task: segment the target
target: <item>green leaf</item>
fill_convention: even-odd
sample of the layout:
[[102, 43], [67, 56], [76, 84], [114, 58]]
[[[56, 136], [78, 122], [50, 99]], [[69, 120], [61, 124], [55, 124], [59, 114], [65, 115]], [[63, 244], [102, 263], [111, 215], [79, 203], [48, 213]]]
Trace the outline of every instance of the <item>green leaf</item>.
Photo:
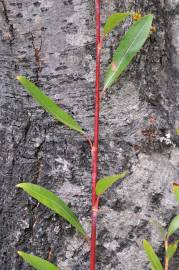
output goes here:
[[37, 270], [60, 270], [58, 267], [53, 264], [49, 262], [48, 261], [36, 256], [20, 251], [18, 251], [18, 253], [26, 262], [32, 266]]
[[80, 232], [83, 237], [87, 238], [86, 234], [82, 226], [75, 215], [72, 211], [65, 203], [65, 202], [58, 197], [53, 193], [42, 187], [38, 185], [29, 183], [21, 183], [15, 186], [21, 188], [31, 196], [50, 209], [61, 216], [65, 219], [72, 225], [76, 228], [76, 230]]
[[173, 183], [173, 189], [172, 189], [175, 195], [175, 197], [178, 204], [179, 202], [179, 184], [175, 183]]
[[109, 33], [118, 25], [123, 21], [129, 16], [132, 14], [130, 13], [114, 13], [110, 16], [109, 16], [106, 22], [103, 30], [104, 34], [108, 34]]
[[178, 231], [179, 227], [179, 215], [178, 215], [174, 217], [171, 222], [168, 229], [167, 237], [169, 237], [176, 232], [177, 229]]
[[152, 247], [148, 241], [146, 240], [143, 241], [143, 246], [146, 254], [151, 264], [151, 266], [152, 270], [163, 270], [162, 264], [161, 263], [158, 257], [154, 251]]
[[175, 243], [171, 244], [170, 244], [167, 249], [166, 255], [169, 260], [173, 257], [177, 249], [177, 244]]
[[179, 128], [176, 128], [176, 135], [179, 135]]
[[127, 175], [127, 172], [122, 172], [124, 173], [120, 173], [112, 176], [108, 176], [99, 180], [98, 181], [96, 187], [96, 195], [99, 196], [101, 195], [110, 187], [118, 180], [122, 179], [123, 178]]
[[125, 35], [123, 40], [122, 40], [114, 54], [112, 61], [105, 75], [104, 90], [105, 90], [111, 86], [118, 78], [121, 74], [127, 67], [133, 58], [142, 47], [149, 35], [153, 19], [153, 15], [146, 15], [132, 25], [129, 29]]
[[160, 223], [156, 220], [152, 220], [151, 222], [153, 226], [154, 225], [156, 229], [164, 241], [166, 237], [166, 232]]
[[63, 110], [51, 99], [47, 96], [34, 84], [23, 76], [17, 76], [17, 79], [22, 85], [32, 96], [43, 108], [57, 120], [70, 128], [84, 134], [84, 132], [77, 122], [67, 113]]

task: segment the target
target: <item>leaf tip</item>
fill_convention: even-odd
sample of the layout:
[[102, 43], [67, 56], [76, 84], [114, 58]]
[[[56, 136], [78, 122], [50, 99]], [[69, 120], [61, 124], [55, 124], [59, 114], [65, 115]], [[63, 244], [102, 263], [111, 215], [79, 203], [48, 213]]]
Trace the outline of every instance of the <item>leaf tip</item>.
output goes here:
[[16, 75], [16, 79], [19, 81], [20, 81], [22, 76], [18, 75], [17, 77]]
[[145, 239], [144, 238], [142, 242], [144, 249], [149, 245], [149, 242]]
[[130, 172], [127, 170], [123, 172], [124, 177], [128, 175], [129, 175]]
[[23, 188], [24, 183], [20, 183], [15, 186], [18, 188]]
[[145, 239], [141, 242], [143, 242], [144, 245], [147, 241]]
[[82, 135], [85, 135], [85, 131], [81, 128], [79, 131]]

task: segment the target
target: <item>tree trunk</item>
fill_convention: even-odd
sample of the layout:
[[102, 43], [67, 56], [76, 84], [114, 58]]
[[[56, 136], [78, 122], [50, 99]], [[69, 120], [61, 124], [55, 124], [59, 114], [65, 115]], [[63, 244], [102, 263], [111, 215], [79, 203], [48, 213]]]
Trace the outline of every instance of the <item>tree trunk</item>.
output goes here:
[[[50, 260], [55, 263], [63, 270], [89, 270], [89, 246], [69, 224], [15, 187], [20, 182], [25, 181], [39, 184], [51, 190], [63, 198], [77, 214], [88, 232], [90, 232], [91, 184], [91, 158], [89, 146], [83, 137], [56, 122], [35, 103], [16, 81], [16, 75], [24, 75], [38, 84], [51, 97], [76, 119], [89, 134], [93, 135], [93, 122], [95, 66], [95, 9], [93, 0], [42, 0], [36, 1], [24, 0], [0, 0], [0, 7], [0, 86], [0, 221], [0, 260], [1, 270], [17, 270], [30, 269], [17, 254], [17, 250], [23, 250]], [[130, 175], [123, 181], [118, 183], [105, 194], [101, 201], [98, 222], [97, 261], [97, 269], [114, 270], [141, 270], [148, 269], [148, 263], [141, 245], [142, 239], [148, 239], [162, 258], [163, 254], [162, 241], [149, 221], [156, 219], [166, 227], [176, 212], [176, 203], [171, 190], [171, 184], [179, 178], [179, 137], [175, 136], [179, 121], [177, 78], [179, 67], [179, 29], [178, 0], [135, 0], [113, 0], [108, 7], [109, 0], [104, 0], [102, 4], [102, 23], [104, 23], [108, 13], [140, 9], [143, 14], [151, 13], [155, 15], [155, 24], [157, 31], [151, 35], [141, 52], [115, 86], [112, 87], [103, 101], [100, 125], [100, 144], [99, 177], [110, 175], [129, 169]], [[102, 60], [103, 74], [111, 58], [111, 55], [130, 22], [126, 22], [123, 26], [119, 26], [112, 36], [104, 44]], [[176, 258], [171, 270], [176, 270], [179, 265]]]

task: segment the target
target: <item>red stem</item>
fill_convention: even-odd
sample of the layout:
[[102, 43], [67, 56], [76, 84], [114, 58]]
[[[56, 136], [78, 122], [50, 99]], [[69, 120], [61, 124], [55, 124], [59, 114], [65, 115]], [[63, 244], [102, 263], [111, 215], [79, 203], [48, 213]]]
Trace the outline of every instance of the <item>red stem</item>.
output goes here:
[[97, 198], [95, 190], [96, 188], [97, 175], [98, 167], [98, 151], [99, 129], [99, 123], [100, 101], [100, 60], [101, 50], [100, 29], [100, 0], [96, 0], [95, 4], [96, 8], [96, 74], [95, 95], [95, 109], [94, 130], [94, 142], [92, 150], [92, 206], [91, 227], [91, 239], [90, 260], [90, 270], [95, 270], [96, 258], [96, 224], [99, 198]]

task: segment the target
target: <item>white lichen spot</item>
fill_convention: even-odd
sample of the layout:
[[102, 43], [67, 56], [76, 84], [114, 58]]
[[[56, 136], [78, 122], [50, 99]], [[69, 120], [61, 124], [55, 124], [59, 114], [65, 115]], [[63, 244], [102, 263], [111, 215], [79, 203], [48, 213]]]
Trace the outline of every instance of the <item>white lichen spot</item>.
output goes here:
[[160, 142], [165, 143], [167, 145], [173, 145], [174, 147], [174, 145], [171, 139], [171, 135], [169, 131], [168, 133], [165, 133], [167, 134], [163, 137], [160, 137]]
[[119, 243], [115, 240], [112, 241], [107, 243], [105, 243], [103, 244], [106, 249], [115, 251], [116, 249], [119, 245]]
[[70, 164], [66, 159], [59, 157], [54, 160], [57, 161], [53, 164], [52, 165], [52, 170], [50, 171], [50, 175], [51, 175], [55, 176], [59, 174], [59, 171], [63, 171], [66, 175], [70, 175], [71, 174], [70, 171]]
[[[82, 188], [79, 186], [69, 183], [71, 182], [66, 182], [61, 186], [60, 184], [60, 187], [58, 191], [58, 195], [61, 197], [67, 202], [71, 201], [72, 203], [72, 198], [76, 196], [80, 196], [82, 193]], [[65, 193], [65, 197], [64, 195]]]
[[56, 158], [55, 161], [59, 163], [61, 166], [63, 170], [64, 171], [68, 171], [69, 169], [70, 163], [66, 160], [63, 158], [63, 159], [60, 157]]

